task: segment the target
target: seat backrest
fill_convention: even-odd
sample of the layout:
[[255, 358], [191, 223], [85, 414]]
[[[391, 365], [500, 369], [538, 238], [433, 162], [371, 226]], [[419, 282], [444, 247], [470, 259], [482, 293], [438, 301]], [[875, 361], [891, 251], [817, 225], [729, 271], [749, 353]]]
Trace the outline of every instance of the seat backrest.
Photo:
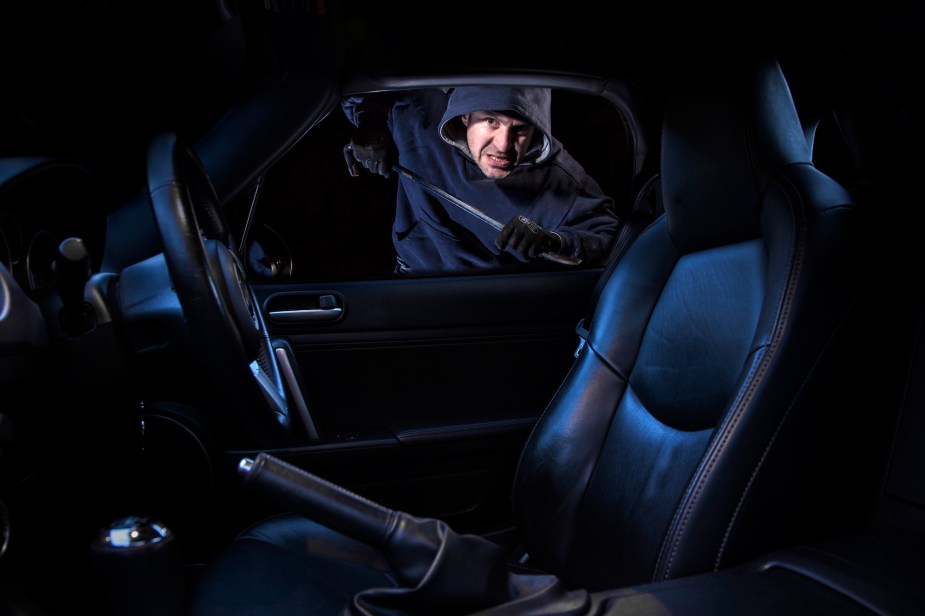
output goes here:
[[858, 292], [854, 267], [859, 257], [860, 213], [845, 188], [814, 168], [786, 80], [776, 60], [764, 58], [757, 61], [708, 66], [667, 98], [663, 121], [660, 171], [663, 214], [638, 237], [611, 273], [601, 292], [587, 342], [526, 444], [515, 478], [512, 510], [531, 564], [557, 575], [567, 584], [591, 590], [617, 587], [721, 569], [786, 543], [799, 511], [816, 431], [822, 426], [822, 396], [835, 340]]

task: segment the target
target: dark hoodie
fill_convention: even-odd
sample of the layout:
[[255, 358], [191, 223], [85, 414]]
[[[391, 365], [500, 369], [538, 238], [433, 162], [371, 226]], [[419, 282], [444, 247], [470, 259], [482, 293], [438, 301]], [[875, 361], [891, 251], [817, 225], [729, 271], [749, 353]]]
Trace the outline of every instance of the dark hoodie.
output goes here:
[[[343, 101], [344, 112], [354, 124], [379, 116], [386, 117], [398, 154], [398, 164], [504, 224], [516, 215], [525, 215], [547, 230], [557, 232], [563, 241], [559, 254], [593, 265], [605, 260], [619, 225], [612, 201], [551, 134], [551, 93], [549, 89], [500, 86], [474, 86], [453, 89], [446, 93], [441, 89], [418, 90], [394, 97], [349, 97]], [[499, 251], [493, 243], [499, 231], [463, 210], [432, 195], [410, 179], [400, 176], [392, 238], [403, 274], [495, 268], [520, 263], [529, 259], [510, 249]], [[495, 111], [511, 115], [535, 126], [535, 138], [522, 162], [505, 179], [486, 178], [471, 155], [460, 115], [478, 111]]]

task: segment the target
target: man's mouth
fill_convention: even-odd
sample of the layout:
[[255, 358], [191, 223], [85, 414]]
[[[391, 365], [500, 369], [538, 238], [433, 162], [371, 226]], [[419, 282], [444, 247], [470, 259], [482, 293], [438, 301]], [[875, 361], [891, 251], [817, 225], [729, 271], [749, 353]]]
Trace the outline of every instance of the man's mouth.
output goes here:
[[490, 154], [485, 155], [489, 165], [494, 168], [503, 169], [507, 169], [512, 166], [513, 162], [509, 157]]

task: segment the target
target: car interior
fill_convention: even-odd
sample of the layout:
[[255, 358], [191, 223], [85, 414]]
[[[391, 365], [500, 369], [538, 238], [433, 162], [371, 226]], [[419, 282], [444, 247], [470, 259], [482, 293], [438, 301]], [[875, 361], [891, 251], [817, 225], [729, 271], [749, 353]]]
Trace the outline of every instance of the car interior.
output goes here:
[[[2, 12], [6, 83], [0, 154], [0, 614], [133, 614], [925, 614], [925, 390], [925, 287], [915, 213], [921, 137], [922, 9], [906, 3], [785, 16], [717, 22], [709, 10], [676, 13], [659, 23], [647, 8], [624, 10], [636, 29], [618, 37], [594, 9], [541, 14], [517, 3], [471, 6], [468, 12], [345, 1], [306, 3], [171, 0], [155, 6], [59, 0], [46, 7], [8, 6]], [[344, 149], [355, 129], [340, 109], [345, 96], [483, 85], [551, 88], [554, 134], [611, 198], [622, 225], [606, 262], [572, 265], [539, 260], [521, 267], [410, 276], [396, 274], [393, 229], [396, 190], [408, 178], [348, 174]], [[547, 32], [550, 45], [507, 56], [511, 23], [515, 32]], [[448, 32], [465, 24], [464, 44]]]

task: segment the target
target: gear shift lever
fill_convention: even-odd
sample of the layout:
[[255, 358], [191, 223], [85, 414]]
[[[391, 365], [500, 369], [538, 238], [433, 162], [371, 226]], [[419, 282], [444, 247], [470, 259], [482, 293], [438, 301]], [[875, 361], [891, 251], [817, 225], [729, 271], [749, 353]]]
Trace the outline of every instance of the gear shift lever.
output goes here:
[[57, 287], [62, 304], [60, 315], [62, 327], [68, 332], [73, 334], [86, 332], [91, 328], [93, 323], [84, 298], [84, 292], [85, 286], [91, 275], [90, 257], [82, 238], [71, 237], [64, 240], [59, 244], [58, 249], [59, 256], [54, 263], [54, 270]]
[[164, 616], [184, 613], [185, 587], [182, 560], [175, 536], [170, 529], [158, 522], [141, 516], [130, 516], [116, 520], [101, 532], [90, 548], [97, 571], [116, 616]]

